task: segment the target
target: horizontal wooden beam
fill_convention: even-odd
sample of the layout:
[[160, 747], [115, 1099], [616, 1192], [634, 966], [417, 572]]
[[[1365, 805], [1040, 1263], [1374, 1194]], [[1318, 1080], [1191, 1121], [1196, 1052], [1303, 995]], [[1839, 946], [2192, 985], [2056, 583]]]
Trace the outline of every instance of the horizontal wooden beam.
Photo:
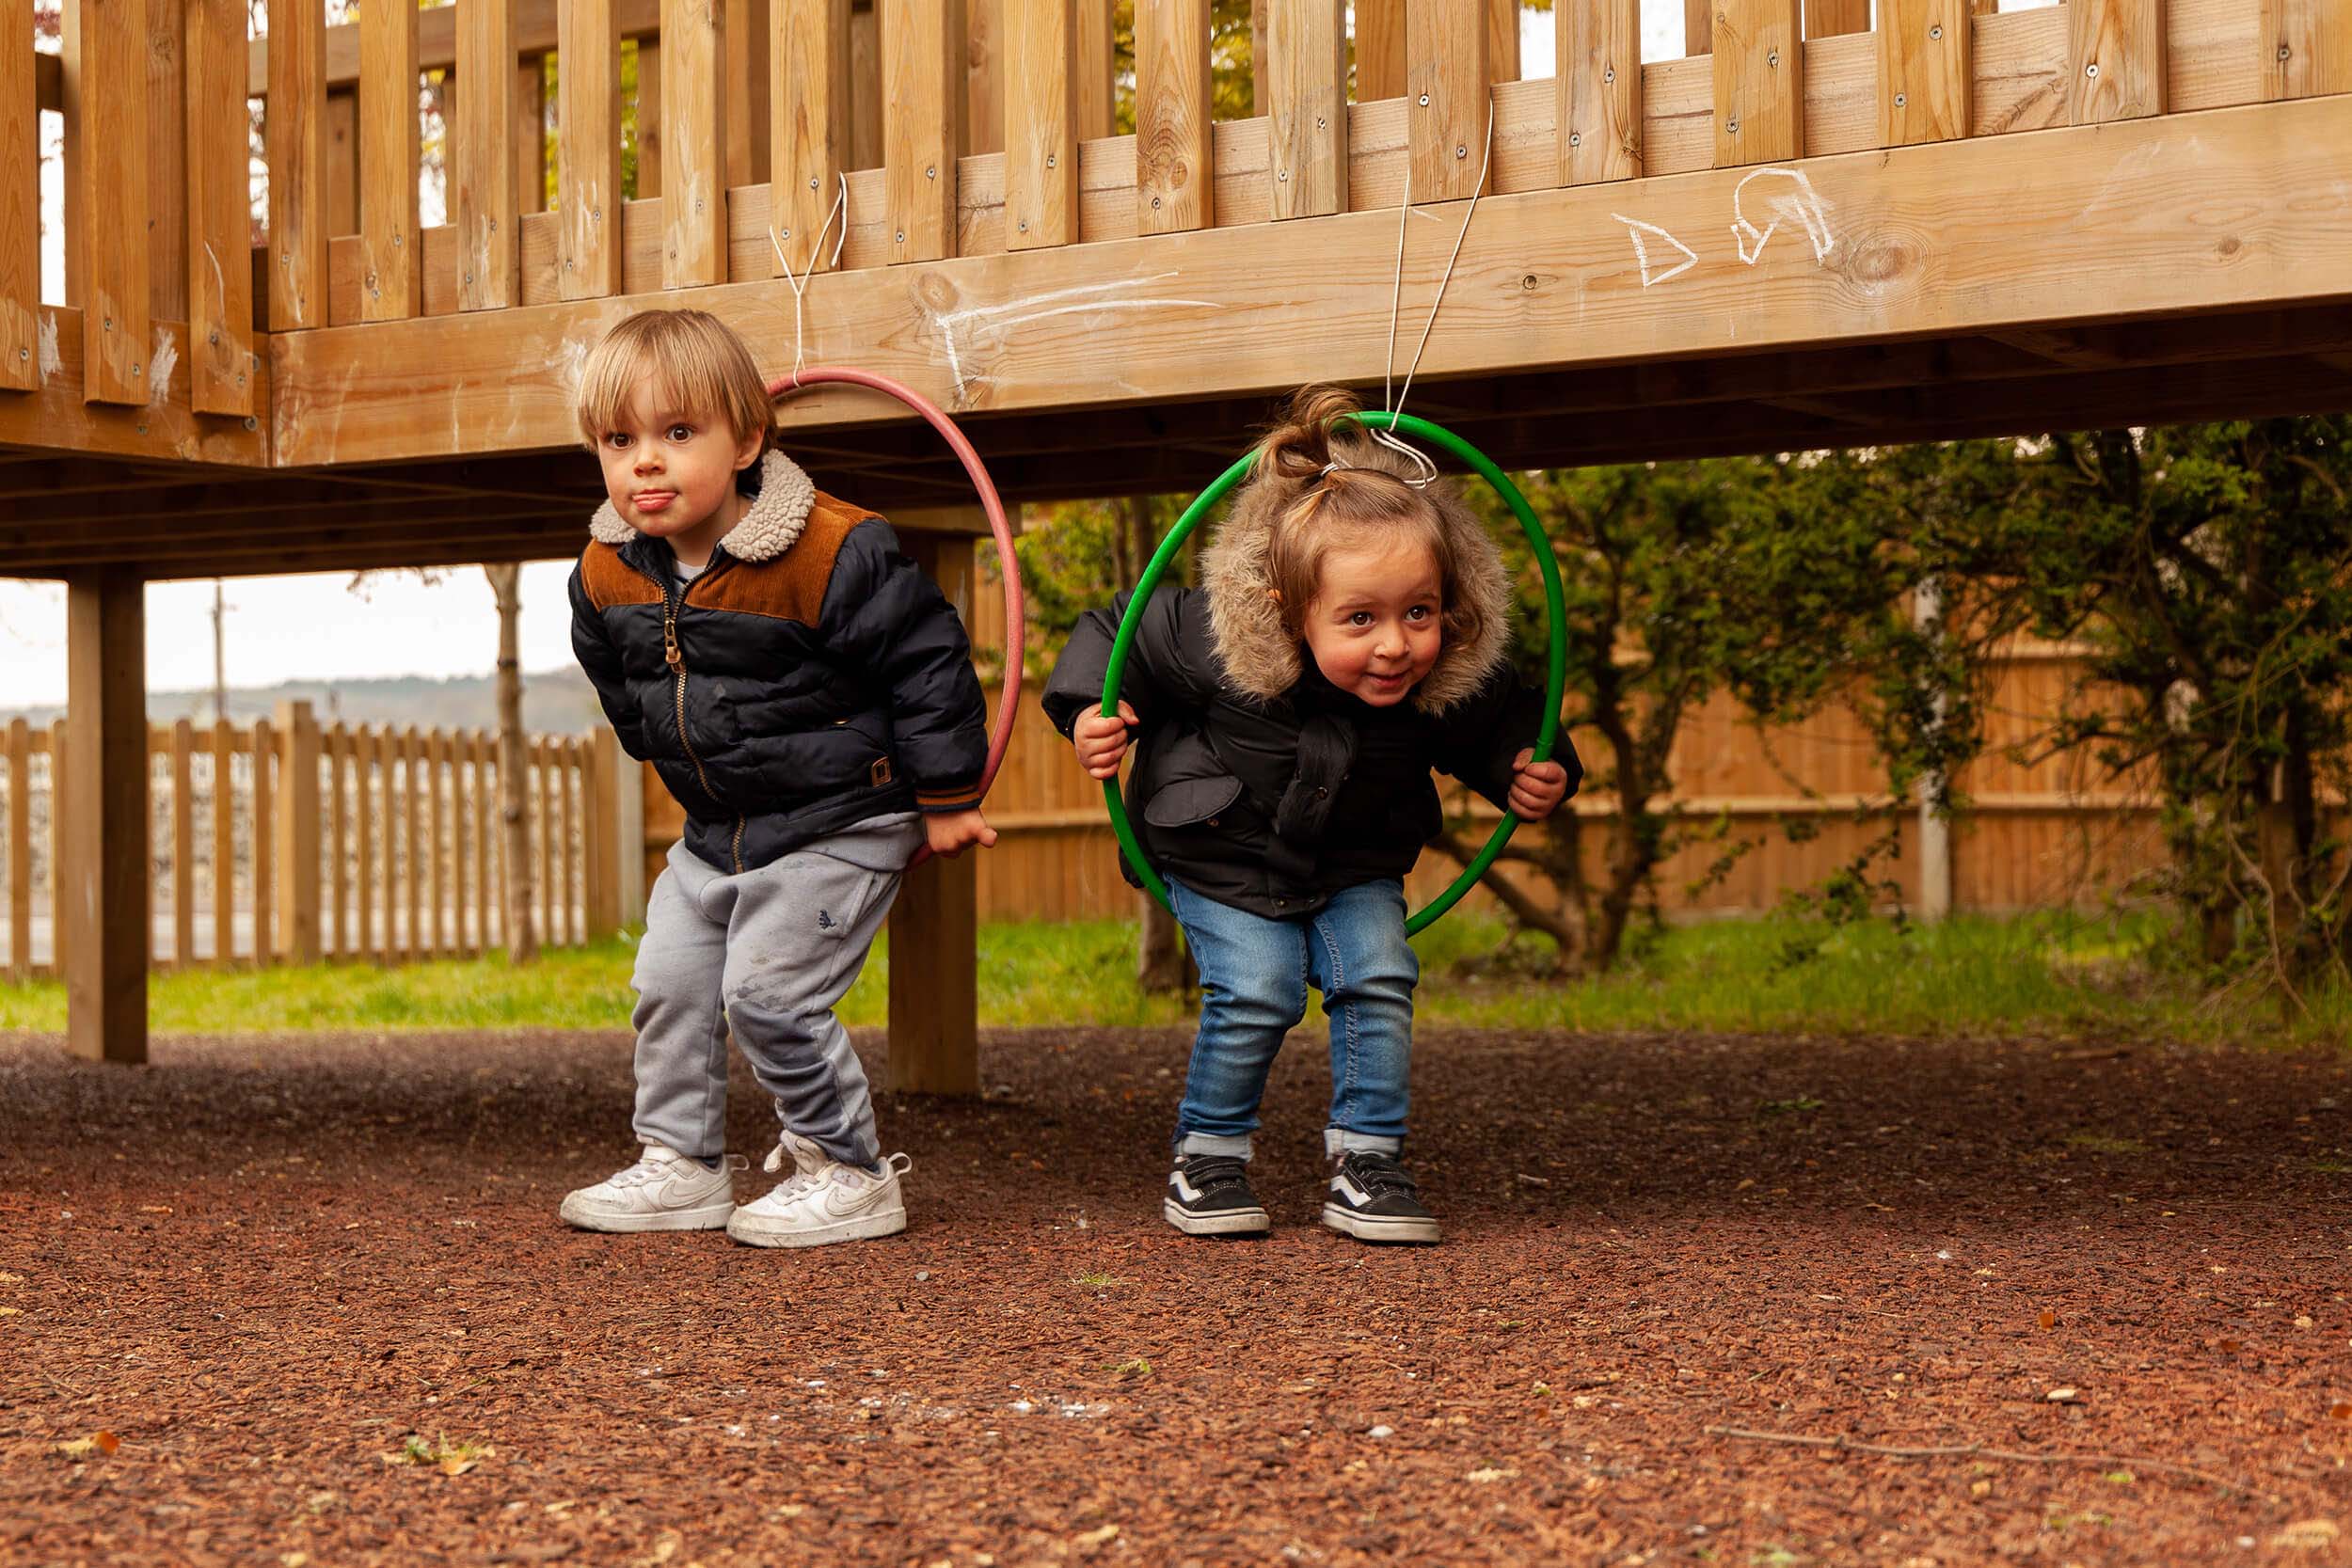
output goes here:
[[[83, 312], [73, 308], [44, 306], [39, 309], [40, 385], [30, 392], [0, 392], [0, 444], [149, 460], [198, 462], [241, 467], [264, 467], [268, 461], [267, 430], [259, 419], [198, 414], [192, 409], [186, 323], [151, 322], [149, 402], [135, 406], [86, 404]], [[266, 357], [257, 356], [251, 367], [258, 406], [270, 401]]]
[[[2044, 323], [2352, 300], [2352, 199], [2334, 150], [2352, 144], [2352, 98], [2336, 97], [1810, 160], [1798, 171], [1740, 169], [1491, 197], [1469, 235], [1422, 372], [1434, 377], [2030, 327]], [[1087, 407], [1272, 391], [1310, 376], [1354, 381], [1380, 374], [1396, 240], [1392, 214], [1372, 211], [1240, 231], [1232, 229], [818, 277], [809, 286], [810, 359], [852, 357], [959, 410]], [[656, 299], [621, 299], [274, 338], [278, 457], [290, 465], [367, 462], [566, 445], [575, 438], [562, 374], [613, 320]], [[765, 364], [789, 363], [791, 319], [773, 280], [700, 290], [694, 302], [735, 324]], [[882, 398], [826, 389], [783, 406], [786, 426], [852, 423], [898, 415]], [[1244, 344], [1248, 352], [1202, 355], [1205, 342]], [[1692, 249], [1684, 265], [1660, 234]]]

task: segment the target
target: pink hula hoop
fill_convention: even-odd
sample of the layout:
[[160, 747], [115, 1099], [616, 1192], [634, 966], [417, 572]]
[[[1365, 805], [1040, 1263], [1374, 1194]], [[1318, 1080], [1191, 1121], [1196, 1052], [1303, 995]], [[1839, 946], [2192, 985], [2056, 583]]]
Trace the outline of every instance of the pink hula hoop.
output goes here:
[[[839, 367], [806, 368], [771, 381], [767, 388], [771, 400], [813, 385], [838, 384], [866, 388], [892, 397], [921, 417], [941, 436], [961, 463], [977, 494], [1000, 555], [1006, 625], [1005, 673], [979, 786], [983, 800], [997, 775], [1011, 736], [1018, 708], [1025, 639], [1025, 610], [1013, 536], [1003, 503], [977, 451], [952, 420], [928, 399], [899, 382], [869, 372]], [[926, 845], [910, 863], [910, 869], [931, 857]]]

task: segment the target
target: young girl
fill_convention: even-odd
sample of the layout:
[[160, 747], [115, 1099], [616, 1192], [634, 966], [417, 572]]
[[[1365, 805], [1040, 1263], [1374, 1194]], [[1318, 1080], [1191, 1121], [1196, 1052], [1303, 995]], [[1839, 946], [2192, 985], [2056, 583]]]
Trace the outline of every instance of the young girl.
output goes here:
[[1132, 733], [1139, 749], [1127, 794], [1141, 847], [1164, 877], [1202, 979], [1203, 1004], [1177, 1127], [1164, 1217], [1183, 1232], [1223, 1236], [1264, 1233], [1270, 1224], [1246, 1176], [1259, 1104], [1275, 1054], [1318, 987], [1329, 1020], [1333, 1093], [1325, 1142], [1332, 1168], [1322, 1223], [1370, 1242], [1436, 1242], [1439, 1229], [1398, 1160], [1405, 1133], [1416, 958], [1406, 942], [1403, 877], [1442, 823], [1433, 765], [1531, 820], [1548, 816], [1581, 775], [1574, 755], [1533, 763], [1543, 694], [1517, 684], [1505, 661], [1510, 582], [1497, 548], [1456, 494], [1348, 419], [1359, 405], [1343, 389], [1309, 388], [1258, 450], [1255, 467], [1203, 562], [1203, 588], [1158, 590], [1148, 604], [1125, 670], [1118, 718], [1100, 713], [1104, 673], [1124, 601], [1081, 618], [1050, 678], [1042, 705], [1096, 779], [1116, 775]]

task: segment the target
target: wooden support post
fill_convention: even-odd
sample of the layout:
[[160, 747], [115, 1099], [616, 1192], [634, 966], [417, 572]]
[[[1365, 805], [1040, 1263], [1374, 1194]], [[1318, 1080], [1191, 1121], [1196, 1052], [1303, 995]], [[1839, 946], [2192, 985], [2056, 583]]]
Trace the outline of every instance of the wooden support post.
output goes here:
[[39, 388], [41, 380], [38, 354], [38, 308], [40, 304], [40, 166], [32, 0], [0, 0], [0, 388], [23, 390]]
[[144, 583], [135, 570], [102, 569], [68, 578], [69, 694], [65, 765], [74, 787], [53, 798], [53, 810], [62, 813], [62, 904], [52, 910], [56, 962], [67, 982], [69, 1048], [85, 1058], [139, 1064], [148, 1057], [147, 992], [151, 917], [150, 778], [145, 692]]
[[885, 183], [892, 241], [887, 253], [891, 263], [937, 260], [956, 254], [958, 166], [965, 71], [961, 39], [961, 0], [881, 0]]
[[[210, 90], [213, 85], [246, 68], [246, 0], [186, 0], [185, 62], [189, 86], [185, 97], [188, 192], [185, 210], [189, 276], [189, 369], [193, 406], [196, 412], [238, 417], [254, 416], [252, 334], [253, 323], [246, 104], [241, 96]], [[416, 115], [412, 93], [407, 116], [413, 128]]]
[[148, 401], [146, 371], [151, 345], [147, 158], [150, 95], [145, 37], [147, 0], [66, 0], [62, 11], [68, 302], [81, 309], [86, 402], [142, 404]]
[[[978, 1091], [977, 1028], [977, 855], [969, 851], [954, 860], [935, 857], [908, 874], [889, 917], [889, 1038], [887, 1084], [893, 1091], [971, 1096]], [[973, 544], [970, 536], [911, 531], [901, 536], [906, 553], [931, 574], [957, 611], [968, 621], [972, 612]]]
[[2265, 100], [2270, 101], [2352, 91], [2352, 0], [2259, 0], [2258, 45]]
[[1341, 0], [1269, 0], [1263, 73], [1269, 126], [1273, 218], [1277, 219], [1334, 214], [1345, 209], [1348, 196], [1344, 28]]
[[1518, 81], [1522, 75], [1518, 0], [1487, 0], [1486, 57], [1490, 82]]
[[452, 200], [459, 248], [459, 311], [505, 309], [520, 303], [517, 207], [512, 142], [516, 117], [516, 47], [512, 0], [460, 0], [458, 14], [456, 111], [450, 137]]
[[1804, 156], [1799, 0], [1719, 0], [1714, 31], [1713, 93], [1716, 167], [1793, 160]]
[[2070, 122], [2078, 125], [2158, 115], [2164, 111], [2164, 0], [2071, 0], [2066, 7], [2068, 26], [2067, 92]]
[[367, 322], [407, 319], [421, 310], [422, 265], [419, 215], [418, 10], [411, 5], [363, 6], [360, 15], [361, 76], [358, 91], [361, 116], [359, 197], [362, 279], [360, 319]]
[[834, 214], [850, 138], [850, 0], [771, 0], [774, 35], [770, 48], [771, 117], [771, 252], [796, 273], [828, 269], [849, 217], [846, 210]]
[[[320, 732], [310, 703], [282, 701], [277, 705], [275, 726], [279, 760], [279, 787], [275, 792], [275, 848], [278, 926], [274, 950], [288, 962], [315, 964], [321, 957], [320, 796]], [[266, 950], [267, 937], [257, 929], [257, 950]]]
[[1637, 178], [1643, 175], [1639, 0], [1582, 0], [1555, 12], [1557, 124], [1564, 129], [1559, 140], [1559, 178], [1564, 185]]
[[647, 39], [639, 41], [637, 84], [635, 187], [630, 194], [635, 199], [648, 199], [661, 195], [663, 164], [667, 140], [663, 132], [662, 52], [657, 40]]
[[[328, 308], [328, 239], [324, 205], [326, 80], [324, 10], [318, 0], [281, 1], [272, 11], [267, 56], [268, 90], [263, 124], [269, 170], [268, 303], [270, 331], [289, 331], [326, 326]], [[214, 82], [192, 83], [191, 103], [206, 97], [235, 103], [237, 125], [244, 125], [243, 103]], [[241, 150], [235, 165], [235, 187], [242, 198], [246, 162]], [[191, 149], [191, 164], [215, 149]], [[223, 260], [246, 254], [242, 242]]]
[[33, 877], [30, 825], [31, 767], [31, 727], [19, 716], [8, 721], [6, 744], [8, 803], [7, 826], [8, 841], [9, 938], [8, 974], [19, 983], [30, 977], [32, 970], [31, 923]]
[[1407, 55], [1406, 105], [1412, 199], [1421, 202], [1465, 198], [1478, 193], [1491, 119], [1486, 0], [1406, 0]]
[[618, 41], [610, 0], [573, 0], [558, 10], [559, 180], [559, 298], [568, 300], [606, 297], [620, 292], [622, 270]]
[[1713, 48], [1714, 0], [1683, 0], [1685, 51], [1686, 56], [1702, 56], [1709, 54]]
[[[1406, 0], [1355, 0], [1355, 102], [1370, 103], [1406, 95], [1406, 55], [1405, 12]], [[1563, 19], [1579, 6], [1576, 0], [1558, 11]]]
[[1078, 238], [1078, 168], [1073, 51], [1074, 16], [1073, 0], [1001, 0], [1006, 26], [1000, 62], [1004, 90], [1006, 248], [1015, 250], [1067, 245]]
[[1114, 134], [1116, 87], [1113, 0], [1074, 0], [1074, 44], [1072, 71], [1075, 81], [1076, 135], [1081, 141], [1104, 138]]
[[1147, 235], [1208, 228], [1214, 221], [1214, 181], [1209, 0], [1157, 0], [1139, 10], [1136, 19], [1136, 192], [1139, 232]]
[[515, 195], [518, 224], [520, 215], [547, 211], [548, 166], [547, 137], [546, 68], [548, 60], [545, 55], [527, 55], [517, 64], [515, 74], [513, 141]]
[[674, 289], [718, 284], [727, 281], [726, 198], [723, 165], [727, 106], [723, 93], [724, 12], [716, 0], [662, 0], [662, 94], [663, 288]]
[[724, 81], [724, 183], [729, 187], [769, 183], [771, 156], [770, 50], [771, 39], [770, 13], [771, 0], [723, 0]]
[[[1871, 0], [1804, 0], [1804, 37], [1810, 39], [1869, 31], [1872, 27]], [[1879, 0], [1883, 9], [1893, 0]]]
[[1965, 137], [1970, 129], [1970, 0], [1882, 0], [1877, 30], [1879, 67], [1879, 141], [1888, 147]]

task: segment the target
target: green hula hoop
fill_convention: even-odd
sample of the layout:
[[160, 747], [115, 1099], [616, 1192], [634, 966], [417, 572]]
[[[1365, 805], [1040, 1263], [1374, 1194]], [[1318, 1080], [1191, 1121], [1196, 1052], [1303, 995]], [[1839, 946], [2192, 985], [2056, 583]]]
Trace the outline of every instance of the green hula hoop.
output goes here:
[[[1534, 752], [1535, 760], [1549, 759], [1556, 738], [1565, 674], [1565, 609], [1560, 577], [1549, 540], [1526, 498], [1510, 477], [1475, 447], [1445, 428], [1413, 416], [1385, 411], [1368, 411], [1353, 416], [1361, 423], [1415, 437], [1442, 449], [1484, 478], [1515, 515], [1532, 546], [1545, 587], [1549, 632], [1547, 704]], [[1246, 456], [1232, 465], [1198, 496], [1167, 534], [1140, 576], [1118, 630], [1106, 671], [1101, 713], [1115, 717], [1122, 676], [1142, 611], [1184, 542], [1206, 515], [1248, 475], [1253, 460]], [[1518, 816], [1507, 811], [1480, 852], [1447, 889], [1406, 920], [1407, 934], [1417, 933], [1451, 910], [1495, 861], [1518, 826]], [[1147, 859], [1136, 836], [1117, 777], [1104, 781], [1105, 804], [1120, 848], [1152, 896], [1165, 907], [1170, 903], [1168, 886]]]

